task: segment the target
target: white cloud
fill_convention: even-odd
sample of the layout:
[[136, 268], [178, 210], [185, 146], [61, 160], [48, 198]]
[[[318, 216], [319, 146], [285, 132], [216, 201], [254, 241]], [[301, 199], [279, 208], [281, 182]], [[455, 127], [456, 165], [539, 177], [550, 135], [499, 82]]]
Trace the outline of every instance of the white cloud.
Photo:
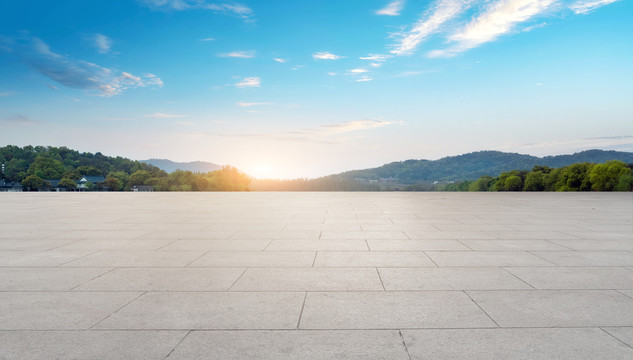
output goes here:
[[158, 113], [158, 112], [156, 113], [143, 115], [146, 117], [159, 118], [182, 118], [187, 116], [185, 115], [168, 114], [162, 113]]
[[542, 28], [548, 25], [546, 22], [542, 22], [544, 23], [540, 23], [528, 26], [522, 29], [521, 32], [529, 32], [536, 29]]
[[378, 54], [369, 54], [368, 56], [364, 57], [359, 57], [359, 59], [364, 60], [368, 60], [378, 62], [383, 62], [392, 57], [392, 55]]
[[203, 38], [198, 40], [200, 41], [207, 42], [211, 41], [215, 41], [215, 39], [210, 37], [208, 38]]
[[397, 55], [403, 55], [412, 53], [419, 45], [423, 41], [431, 35], [439, 31], [441, 26], [455, 17], [470, 6], [473, 0], [438, 0], [432, 9], [425, 14], [410, 30], [400, 33], [400, 40], [394, 46], [390, 53]]
[[281, 63], [285, 63], [288, 61], [285, 59], [279, 58], [275, 58], [274, 61]]
[[315, 60], [337, 60], [343, 58], [343, 56], [336, 55], [329, 52], [318, 52], [312, 55]]
[[179, 11], [193, 9], [198, 9], [209, 10], [217, 13], [221, 13], [236, 16], [243, 19], [251, 19], [254, 15], [253, 11], [247, 6], [235, 3], [211, 3], [204, 0], [137, 0], [142, 4], [156, 10], [175, 10]]
[[357, 82], [366, 82], [374, 80], [368, 76], [362, 76], [362, 77], [355, 80]]
[[260, 87], [261, 79], [258, 77], [247, 77], [242, 80], [234, 85], [234, 86], [242, 88], [243, 87]]
[[219, 56], [222, 57], [245, 58], [243, 59], [253, 58], [255, 55], [255, 51], [234, 51], [234, 52], [220, 54]]
[[375, 12], [378, 15], [396, 16], [400, 15], [400, 11], [403, 9], [405, 2], [404, 0], [395, 0], [386, 5], [385, 7]]
[[456, 44], [444, 50], [434, 50], [429, 53], [430, 57], [452, 56], [456, 54], [479, 46], [485, 43], [496, 40], [499, 37], [512, 31], [515, 25], [524, 22], [548, 9], [548, 7], [558, 0], [502, 0], [492, 4], [481, 14], [464, 27], [453, 34], [449, 37], [449, 41]]
[[382, 66], [384, 64], [380, 63], [370, 63], [370, 66], [377, 68]]
[[21, 61], [41, 74], [58, 83], [68, 87], [97, 92], [97, 95], [108, 97], [117, 95], [127, 89], [139, 87], [162, 87], [163, 83], [160, 78], [152, 74], [147, 74], [139, 77], [129, 73], [107, 68], [85, 61], [73, 59], [67, 56], [58, 54], [52, 51], [48, 45], [40, 39], [35, 37], [24, 37], [14, 40], [10, 45], [9, 51]]
[[259, 106], [272, 104], [268, 102], [237, 102], [236, 104], [241, 107], [246, 107]]
[[349, 70], [349, 73], [353, 74], [357, 74], [366, 73], [369, 71], [367, 69], [359, 68], [355, 68], [357, 69], [353, 69]]
[[108, 37], [104, 35], [100, 34], [95, 34], [93, 38], [94, 44], [94, 45], [99, 53], [104, 54], [110, 52], [112, 45], [113, 41]]
[[293, 66], [290, 70], [299, 70], [306, 67], [304, 66], [306, 65], [297, 65]]
[[582, 1], [578, 1], [568, 7], [576, 14], [587, 14], [603, 6], [604, 6], [615, 2], [619, 0], [594, 0], [584, 1], [580, 0]]
[[333, 72], [328, 72], [327, 74], [331, 76], [334, 76], [339, 75], [337, 73]]
[[17, 94], [17, 92], [11, 91], [8, 91], [4, 92], [0, 92], [0, 97], [6, 97], [11, 96]]

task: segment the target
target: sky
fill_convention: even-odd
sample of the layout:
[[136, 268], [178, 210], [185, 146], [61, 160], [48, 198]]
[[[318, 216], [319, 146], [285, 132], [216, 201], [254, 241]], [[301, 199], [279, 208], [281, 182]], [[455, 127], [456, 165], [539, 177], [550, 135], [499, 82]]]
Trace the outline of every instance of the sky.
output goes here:
[[164, 158], [176, 161], [203, 161], [232, 165], [257, 178], [310, 178], [410, 159], [434, 159], [482, 150], [495, 150], [540, 156], [572, 153], [588, 149], [633, 150], [633, 0], [315, 0], [311, 1], [253, 0], [230, 2], [207, 0], [7, 0], [0, 2], [0, 145], [32, 145], [65, 146], [76, 150], [135, 159]]

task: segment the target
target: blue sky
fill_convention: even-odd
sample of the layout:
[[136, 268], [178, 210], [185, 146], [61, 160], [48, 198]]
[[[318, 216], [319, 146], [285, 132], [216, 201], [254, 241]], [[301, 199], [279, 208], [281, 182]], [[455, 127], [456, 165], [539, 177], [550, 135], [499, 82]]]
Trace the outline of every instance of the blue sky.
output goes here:
[[632, 2], [628, 0], [434, 0], [257, 1], [221, 2], [206, 0], [57, 1], [3, 1], [0, 5], [0, 144], [67, 146], [78, 150], [139, 159], [154, 157], [182, 161], [200, 160], [233, 165], [258, 177], [313, 177], [408, 159], [432, 159], [481, 150], [498, 150], [544, 156], [596, 148], [633, 151], [633, 41]]

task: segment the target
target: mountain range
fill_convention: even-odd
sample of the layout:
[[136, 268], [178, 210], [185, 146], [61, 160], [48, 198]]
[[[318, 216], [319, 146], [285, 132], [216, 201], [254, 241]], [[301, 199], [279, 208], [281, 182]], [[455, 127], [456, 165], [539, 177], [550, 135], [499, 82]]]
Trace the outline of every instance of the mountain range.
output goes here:
[[149, 159], [147, 160], [140, 160], [140, 162], [146, 163], [157, 167], [169, 173], [179, 170], [203, 173], [211, 172], [216, 170], [220, 170], [223, 166], [213, 163], [200, 161], [188, 162], [176, 162], [166, 159]]
[[627, 152], [596, 150], [589, 150], [567, 155], [562, 155], [539, 157], [515, 153], [508, 153], [496, 151], [484, 151], [474, 152], [457, 156], [451, 156], [435, 160], [409, 160], [398, 162], [394, 162], [375, 168], [349, 171], [330, 176], [337, 178], [370, 180], [377, 179], [393, 178], [402, 183], [407, 183], [439, 181], [459, 181], [476, 179], [483, 175], [497, 176], [502, 172], [514, 170], [531, 170], [535, 165], [546, 166], [554, 168], [566, 166], [576, 163], [603, 163], [610, 160], [618, 160], [629, 164], [633, 164], [633, 153]]

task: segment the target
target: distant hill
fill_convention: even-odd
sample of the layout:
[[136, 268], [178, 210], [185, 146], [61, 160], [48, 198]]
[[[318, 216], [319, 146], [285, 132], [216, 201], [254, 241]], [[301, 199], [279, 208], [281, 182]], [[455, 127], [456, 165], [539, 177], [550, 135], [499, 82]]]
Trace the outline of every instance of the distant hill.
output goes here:
[[200, 161], [188, 162], [176, 162], [166, 159], [150, 159], [148, 160], [140, 160], [140, 162], [150, 164], [159, 168], [169, 173], [179, 170], [203, 173], [211, 172], [213, 171], [222, 169], [222, 166], [213, 163]]
[[533, 166], [538, 165], [553, 167], [561, 167], [583, 162], [596, 163], [603, 163], [610, 160], [619, 160], [629, 164], [633, 162], [633, 153], [627, 152], [596, 150], [589, 150], [569, 155], [563, 155], [539, 157], [515, 153], [508, 153], [496, 151], [480, 151], [457, 156], [446, 157], [438, 160], [409, 160], [391, 163], [375, 168], [360, 170], [349, 171], [330, 176], [335, 178], [362, 179], [368, 180], [393, 177], [402, 183], [411, 183], [429, 181], [459, 181], [476, 179], [483, 175], [497, 176], [502, 172], [516, 169], [523, 170], [530, 170]]

